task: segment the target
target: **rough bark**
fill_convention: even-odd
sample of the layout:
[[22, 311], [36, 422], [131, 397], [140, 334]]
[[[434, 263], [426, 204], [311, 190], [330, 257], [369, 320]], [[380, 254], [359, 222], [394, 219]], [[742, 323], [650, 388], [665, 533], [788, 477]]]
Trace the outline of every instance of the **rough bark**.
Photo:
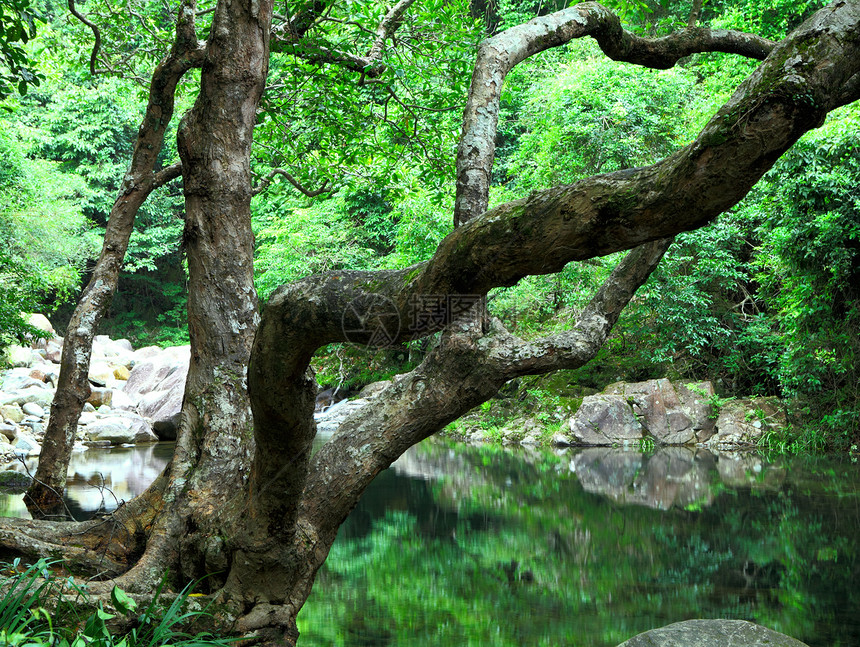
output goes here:
[[178, 164], [155, 173], [155, 166], [163, 145], [164, 135], [173, 113], [175, 88], [182, 75], [201, 61], [203, 52], [194, 33], [194, 0], [186, 0], [181, 8], [174, 45], [170, 53], [156, 68], [150, 85], [148, 105], [134, 146], [132, 160], [107, 223], [102, 251], [93, 270], [92, 276], [72, 315], [64, 341], [59, 378], [38, 466], [33, 483], [27, 494], [28, 509], [35, 516], [53, 513], [62, 508], [62, 495], [65, 488], [68, 464], [82, 408], [90, 394], [88, 377], [93, 338], [116, 290], [119, 274], [133, 228], [134, 219], [140, 206], [154, 189], [181, 175], [181, 168]]
[[485, 211], [495, 149], [495, 135], [498, 123], [500, 97], [505, 77], [518, 63], [535, 54], [585, 36], [593, 37], [606, 55], [616, 61], [627, 62], [658, 69], [670, 68], [682, 58], [698, 52], [721, 52], [738, 54], [757, 59], [765, 59], [776, 43], [751, 34], [729, 30], [714, 30], [692, 27], [661, 38], [649, 39], [640, 37], [623, 29], [618, 16], [598, 3], [585, 2], [504, 31], [483, 42], [479, 48], [463, 122], [457, 157], [457, 195], [454, 211], [454, 225], [458, 226]]

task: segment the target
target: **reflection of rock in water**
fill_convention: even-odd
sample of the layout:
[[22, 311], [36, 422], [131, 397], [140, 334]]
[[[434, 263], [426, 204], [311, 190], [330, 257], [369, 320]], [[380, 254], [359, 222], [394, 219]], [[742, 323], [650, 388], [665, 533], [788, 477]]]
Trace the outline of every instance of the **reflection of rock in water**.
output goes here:
[[128, 501], [142, 493], [162, 471], [169, 461], [172, 453], [172, 444], [150, 444], [127, 448], [118, 448], [103, 450], [90, 450], [72, 457], [67, 485], [66, 502], [76, 519], [85, 519], [100, 511], [110, 511], [116, 508], [120, 501]]
[[581, 484], [586, 491], [603, 495], [619, 502], [666, 510], [672, 507], [690, 508], [709, 505], [714, 499], [713, 484], [718, 482], [731, 487], [747, 486], [771, 488], [778, 485], [784, 477], [784, 470], [770, 470], [762, 476], [763, 465], [760, 458], [751, 454], [738, 455], [726, 454], [716, 455], [706, 450], [681, 447], [665, 447], [650, 455], [616, 448], [589, 448], [576, 453], [571, 460], [570, 469], [576, 473]]

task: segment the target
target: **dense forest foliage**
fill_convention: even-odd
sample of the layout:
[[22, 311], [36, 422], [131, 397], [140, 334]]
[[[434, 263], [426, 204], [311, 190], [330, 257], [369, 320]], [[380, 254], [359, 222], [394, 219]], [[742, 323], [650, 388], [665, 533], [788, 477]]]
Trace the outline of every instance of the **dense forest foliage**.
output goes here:
[[[758, 394], [785, 397], [797, 426], [785, 443], [797, 448], [832, 446], [849, 448], [860, 436], [860, 155], [856, 136], [860, 109], [855, 103], [837, 112], [784, 156], [742, 203], [705, 229], [680, 235], [656, 271], [628, 308], [598, 359], [567, 377], [580, 385], [598, 389], [615, 380], [668, 376], [713, 380], [722, 397]], [[281, 57], [274, 60], [258, 119], [254, 167], [261, 184], [252, 204], [255, 227], [257, 288], [264, 299], [280, 284], [324, 270], [399, 268], [427, 259], [453, 227], [454, 151], [476, 44], [488, 34], [563, 5], [502, 0], [498, 3], [429, 1], [406, 19], [399, 36], [411, 45], [368, 82], [366, 72]], [[16, 323], [18, 311], [43, 311], [61, 331], [95, 256], [107, 217], [125, 173], [145, 100], [141, 80], [150, 74], [172, 19], [168, 4], [140, 2], [119, 13], [107, 0], [88, 1], [86, 12], [103, 25], [108, 66], [94, 75], [90, 67], [91, 31], [50, 0], [38, 0], [31, 5], [11, 4], [3, 23], [5, 37], [0, 79], [0, 320], [4, 345], [26, 331]], [[537, 188], [566, 184], [589, 175], [650, 164], [688, 142], [755, 64], [720, 53], [692, 56], [674, 70], [656, 71], [610, 62], [592, 42], [576, 42], [533, 58], [516, 68], [506, 80], [490, 204], [526, 196]], [[143, 343], [176, 344], [186, 342], [181, 188], [177, 182], [154, 193], [141, 209], [112, 311], [101, 332]], [[612, 256], [590, 263], [573, 263], [556, 275], [530, 277], [490, 295], [490, 310], [521, 336], [568, 326], [619, 258]], [[705, 2], [700, 23], [780, 38], [822, 4], [818, 1], [747, 0], [743, 3]], [[318, 359], [319, 382], [350, 386], [404, 370], [426, 347], [415, 342], [414, 347], [370, 351], [330, 346]], [[686, 24], [691, 5], [673, 0], [623, 0], [613, 5], [638, 32], [656, 36]], [[328, 34], [329, 42], [371, 43], [373, 38], [344, 20]], [[381, 15], [382, 5], [356, 0], [347, 10], [361, 16]], [[341, 373], [343, 354], [364, 354], [361, 373]], [[177, 160], [174, 137], [168, 137], [163, 166]], [[194, 101], [192, 82], [179, 95], [180, 110]], [[430, 25], [457, 45], [441, 50]]]

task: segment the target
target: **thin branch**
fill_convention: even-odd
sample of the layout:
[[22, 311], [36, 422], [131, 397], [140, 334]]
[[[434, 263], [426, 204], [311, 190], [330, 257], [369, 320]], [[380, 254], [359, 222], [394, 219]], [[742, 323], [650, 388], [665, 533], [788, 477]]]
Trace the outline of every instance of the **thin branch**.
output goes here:
[[329, 188], [329, 179], [324, 180], [322, 185], [317, 190], [310, 190], [303, 186], [294, 176], [284, 169], [280, 168], [274, 168], [261, 181], [259, 185], [252, 190], [252, 196], [257, 195], [266, 189], [271, 183], [275, 176], [279, 175], [284, 177], [301, 193], [310, 198], [316, 197], [325, 193], [330, 193], [333, 189]]
[[71, 13], [80, 21], [91, 29], [94, 35], [95, 40], [90, 58], [90, 73], [95, 76], [98, 73], [95, 66], [101, 45], [101, 34], [99, 28], [90, 20], [84, 15], [77, 10], [74, 0], [68, 0], [68, 6]]

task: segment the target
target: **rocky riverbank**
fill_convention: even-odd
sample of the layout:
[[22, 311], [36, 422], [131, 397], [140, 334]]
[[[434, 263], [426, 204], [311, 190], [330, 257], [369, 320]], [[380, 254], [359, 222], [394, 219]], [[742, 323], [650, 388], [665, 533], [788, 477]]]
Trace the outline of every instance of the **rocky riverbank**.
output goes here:
[[[785, 426], [785, 416], [776, 398], [724, 399], [717, 397], [710, 382], [675, 382], [663, 379], [635, 383], [615, 383], [600, 392], [585, 396], [568, 411], [559, 411], [553, 424], [535, 414], [525, 405], [519, 407], [514, 415], [488, 430], [483, 407], [469, 414], [448, 431], [469, 441], [495, 441], [528, 445], [583, 446], [658, 446], [697, 445], [721, 450], [754, 446], [766, 431]], [[89, 378], [92, 391], [79, 422], [75, 450], [82, 451], [91, 446], [103, 447], [175, 439], [190, 356], [189, 346], [133, 348], [129, 341], [97, 336], [94, 342]], [[12, 346], [7, 352], [7, 369], [0, 373], [0, 464], [40, 453], [58, 377], [62, 341], [43, 315], [31, 315], [31, 323], [52, 335], [48, 340], [36, 340], [30, 347]], [[316, 414], [319, 433], [334, 433], [349, 414], [371, 402], [391, 382], [378, 382], [366, 386], [354, 399], [339, 402]]]
[[[135, 350], [128, 340], [112, 340], [106, 336], [97, 336], [94, 341], [89, 377], [92, 391], [79, 422], [74, 450], [81, 451], [93, 446], [104, 447], [175, 439], [190, 354], [188, 346], [168, 348], [148, 347]], [[31, 315], [31, 323], [52, 335], [49, 339], [34, 341], [30, 347], [11, 346], [6, 355], [7, 368], [0, 373], [0, 464], [39, 454], [57, 384], [63, 339], [56, 335], [49, 321], [41, 315]]]

